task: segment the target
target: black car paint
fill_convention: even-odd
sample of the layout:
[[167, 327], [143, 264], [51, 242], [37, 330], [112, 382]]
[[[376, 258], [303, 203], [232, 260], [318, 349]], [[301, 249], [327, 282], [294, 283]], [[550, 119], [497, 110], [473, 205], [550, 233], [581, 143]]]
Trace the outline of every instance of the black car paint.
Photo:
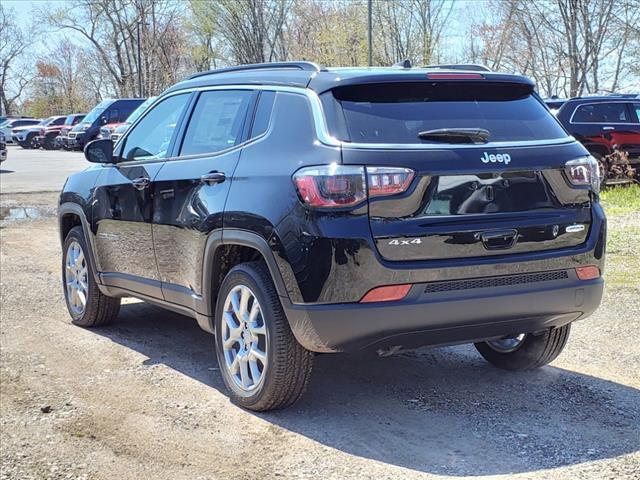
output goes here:
[[[81, 216], [101, 290], [110, 295], [133, 295], [194, 317], [205, 330], [212, 331], [216, 261], [224, 245], [247, 245], [259, 251], [269, 267], [295, 337], [307, 348], [317, 351], [349, 350], [413, 334], [423, 345], [467, 341], [557, 326], [591, 314], [601, 299], [602, 279], [584, 282], [575, 279], [574, 267], [593, 264], [604, 270], [606, 223], [602, 210], [589, 190], [571, 189], [568, 198], [548, 198], [554, 202], [566, 203], [568, 210], [587, 203], [592, 207], [577, 213], [589, 226], [582, 241], [555, 244], [552, 248], [456, 258], [390, 260], [377, 242], [393, 234], [393, 224], [402, 223], [402, 235], [414, 228], [416, 235], [424, 235], [427, 229], [408, 212], [403, 215], [390, 215], [389, 204], [374, 199], [350, 210], [329, 212], [309, 210], [300, 202], [290, 176], [302, 166], [335, 163], [381, 165], [408, 166], [420, 173], [408, 195], [425, 186], [418, 180], [444, 174], [477, 174], [479, 170], [498, 179], [524, 168], [557, 168], [555, 181], [562, 181], [560, 169], [568, 159], [587, 154], [581, 145], [570, 140], [563, 144], [507, 149], [514, 159], [513, 165], [483, 164], [478, 160], [486, 148], [391, 151], [385, 148], [363, 150], [322, 144], [317, 139], [311, 108], [305, 94], [278, 91], [268, 132], [225, 151], [193, 158], [178, 158], [175, 138], [184, 132], [184, 116], [175, 132], [169, 159], [141, 164], [134, 162], [98, 165], [69, 178], [60, 197], [61, 235], [65, 236], [71, 216]], [[454, 280], [515, 275], [553, 270], [569, 272], [566, 278], [540, 289], [531, 286], [514, 290], [505, 288], [434, 298], [420, 293], [426, 283]], [[410, 295], [401, 302], [365, 304], [356, 303], [373, 287], [401, 283], [414, 283]], [[306, 72], [295, 72], [287, 85], [317, 84], [320, 91], [339, 81], [333, 73], [321, 81], [311, 79]], [[198, 77], [170, 89], [168, 94], [182, 88], [229, 84], [239, 81], [222, 76], [215, 81]], [[527, 215], [506, 215], [505, 225], [527, 226]], [[446, 311], [469, 312], [475, 304], [488, 309], [462, 318], [454, 318]], [[200, 178], [213, 170], [224, 173], [224, 181], [208, 183]], [[149, 187], [139, 190], [133, 186], [134, 179], [149, 178]], [[552, 290], [558, 291], [548, 309], [541, 300]], [[386, 74], [366, 77], [372, 81], [390, 80]], [[482, 231], [483, 214], [474, 230]], [[250, 73], [241, 82], [250, 83], [254, 76]], [[561, 224], [562, 212], [552, 212]], [[512, 76], [500, 76], [507, 81], [515, 81]], [[430, 312], [430, 319], [425, 321], [423, 312]]]

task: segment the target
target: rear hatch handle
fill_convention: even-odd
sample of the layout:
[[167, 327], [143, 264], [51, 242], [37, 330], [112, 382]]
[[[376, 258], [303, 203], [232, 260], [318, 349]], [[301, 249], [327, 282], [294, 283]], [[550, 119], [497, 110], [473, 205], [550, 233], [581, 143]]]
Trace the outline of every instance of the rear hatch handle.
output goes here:
[[479, 238], [482, 242], [485, 249], [490, 250], [499, 250], [512, 248], [516, 243], [518, 239], [518, 232], [514, 229], [507, 229], [503, 230], [495, 230], [476, 233], [476, 238]]

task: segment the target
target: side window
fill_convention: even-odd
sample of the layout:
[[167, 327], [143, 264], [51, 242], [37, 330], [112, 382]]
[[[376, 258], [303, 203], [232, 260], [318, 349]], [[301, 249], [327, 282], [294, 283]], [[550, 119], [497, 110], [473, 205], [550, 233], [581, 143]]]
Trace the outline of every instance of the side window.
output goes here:
[[180, 156], [192, 155], [217, 152], [236, 145], [240, 140], [248, 107], [254, 92], [249, 90], [214, 90], [201, 93], [194, 109], [186, 131], [180, 152]]
[[255, 115], [251, 131], [250, 138], [254, 138], [263, 134], [267, 131], [269, 124], [276, 93], [271, 91], [265, 91], [261, 93]]
[[126, 138], [122, 152], [122, 160], [127, 161], [150, 161], [165, 158], [176, 125], [191, 95], [186, 93], [172, 96], [160, 102], [134, 127]]
[[51, 125], [61, 125], [65, 123], [66, 117], [62, 117], [54, 120]]
[[594, 123], [626, 123], [630, 122], [625, 103], [606, 103], [601, 103], [581, 105], [576, 110], [572, 119], [572, 122]]
[[107, 123], [111, 123], [118, 122], [119, 120], [119, 110], [117, 109], [113, 109], [109, 111]]
[[640, 103], [635, 103], [633, 104], [632, 105], [632, 109], [636, 110], [635, 111], [636, 118], [636, 122], [640, 122]]

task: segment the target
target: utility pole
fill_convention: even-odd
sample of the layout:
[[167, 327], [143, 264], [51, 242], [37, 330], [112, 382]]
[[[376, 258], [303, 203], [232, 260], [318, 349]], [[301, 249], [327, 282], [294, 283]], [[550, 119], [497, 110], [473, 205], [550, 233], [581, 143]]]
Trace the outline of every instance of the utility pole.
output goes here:
[[372, 66], [373, 62], [372, 61], [372, 0], [368, 0], [368, 66]]
[[137, 20], [137, 44], [138, 76], [138, 97], [141, 98], [143, 97], [142, 86], [142, 72], [141, 49], [141, 26], [143, 22], [141, 20]]

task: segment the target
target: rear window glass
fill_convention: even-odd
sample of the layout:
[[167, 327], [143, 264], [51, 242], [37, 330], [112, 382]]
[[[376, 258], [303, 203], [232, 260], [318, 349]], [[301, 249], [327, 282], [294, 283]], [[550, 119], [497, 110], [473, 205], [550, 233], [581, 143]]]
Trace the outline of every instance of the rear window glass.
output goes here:
[[361, 143], [438, 143], [418, 138], [419, 132], [447, 128], [480, 128], [488, 130], [490, 134], [489, 141], [521, 141], [565, 138], [567, 134], [544, 105], [532, 96], [528, 86], [518, 84], [431, 82], [419, 83], [406, 83], [359, 85], [336, 88], [330, 94], [332, 99], [323, 98], [325, 106], [336, 110], [327, 112], [327, 116], [333, 135], [343, 140]]
[[603, 103], [585, 104], [578, 107], [575, 112], [571, 121], [574, 123], [578, 122], [585, 123], [626, 123], [630, 121], [625, 103]]

